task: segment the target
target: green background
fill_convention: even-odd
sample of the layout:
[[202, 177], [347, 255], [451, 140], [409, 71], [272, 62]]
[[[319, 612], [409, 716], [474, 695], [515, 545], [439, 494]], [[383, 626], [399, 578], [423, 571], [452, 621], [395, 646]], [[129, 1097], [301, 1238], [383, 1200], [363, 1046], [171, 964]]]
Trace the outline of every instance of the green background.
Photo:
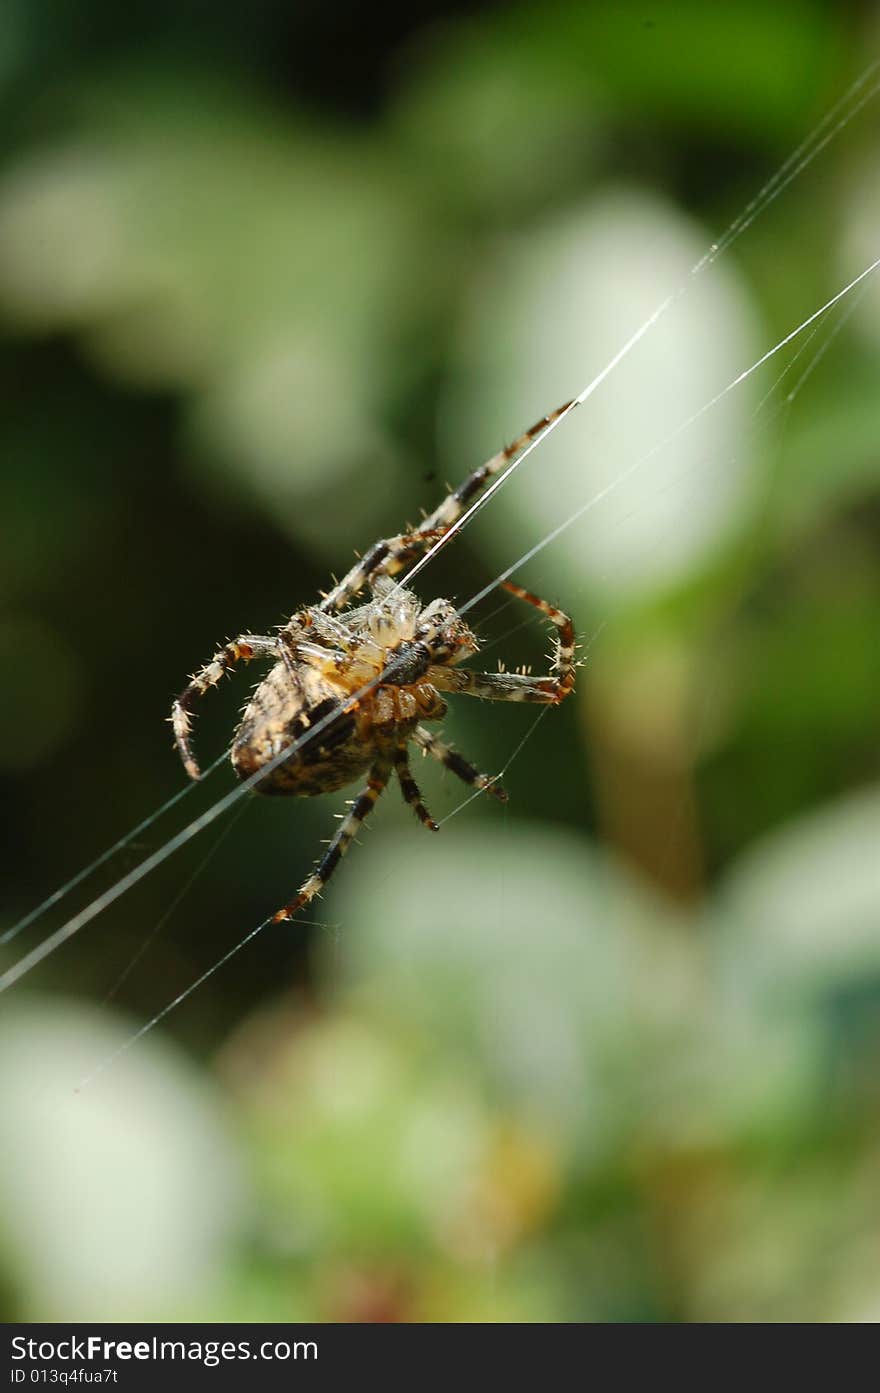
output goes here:
[[[267, 631], [348, 566], [352, 551], [399, 529], [519, 430], [588, 383], [668, 294], [677, 297], [624, 362], [418, 580], [419, 594], [465, 601], [564, 523], [567, 529], [514, 572], [517, 580], [573, 613], [586, 658], [574, 699], [539, 720], [526, 708], [458, 702], [446, 732], [480, 768], [505, 771], [509, 807], [474, 800], [427, 762], [415, 770], [442, 832], [427, 838], [393, 789], [311, 916], [262, 933], [142, 1040], [116, 1050], [297, 888], [344, 800], [244, 800], [8, 992], [0, 1004], [0, 1290], [6, 1319], [874, 1321], [880, 1313], [880, 872], [879, 868], [880, 296], [872, 280], [709, 410], [705, 404], [874, 260], [880, 246], [877, 105], [870, 74], [841, 113], [843, 126], [716, 261], [691, 271], [877, 53], [878, 13], [866, 3], [423, 5], [405, 21], [361, 6], [6, 2], [0, 20], [0, 571], [6, 927], [184, 786], [166, 720], [172, 696], [226, 635]], [[86, 884], [0, 949], [4, 969], [234, 785], [225, 766], [137, 837]], [[488, 667], [545, 662], [543, 626], [497, 595], [473, 612]], [[254, 672], [206, 699], [195, 737], [204, 768], [223, 750]]]

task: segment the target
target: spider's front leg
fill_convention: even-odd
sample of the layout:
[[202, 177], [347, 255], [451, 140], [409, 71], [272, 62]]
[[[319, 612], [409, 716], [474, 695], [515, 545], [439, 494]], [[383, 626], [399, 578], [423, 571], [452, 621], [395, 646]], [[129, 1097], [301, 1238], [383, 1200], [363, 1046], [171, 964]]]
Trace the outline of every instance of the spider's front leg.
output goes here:
[[361, 825], [372, 809], [386, 786], [391, 773], [392, 763], [384, 758], [376, 761], [372, 767], [365, 787], [352, 802], [337, 831], [315, 869], [302, 886], [294, 899], [274, 914], [272, 922], [281, 922], [293, 918], [296, 913], [320, 893], [331, 877]]
[[576, 401], [568, 401], [536, 423], [471, 473], [414, 531], [375, 543], [345, 576], [323, 599], [321, 609], [329, 611], [341, 609], [379, 575], [394, 576], [412, 561], [416, 561], [456, 523], [465, 511], [495, 476], [530, 444], [533, 439], [576, 405]]
[[430, 668], [426, 679], [437, 688], [488, 699], [548, 704], [558, 704], [574, 690], [576, 673], [574, 629], [571, 618], [565, 613], [510, 581], [504, 581], [500, 587], [543, 612], [557, 630], [554, 656], [549, 676], [541, 677], [507, 672], [485, 673], [440, 666]]
[[514, 440], [471, 473], [424, 521], [423, 529], [427, 532], [437, 529], [445, 531], [461, 517], [470, 503], [477, 498], [493, 477], [497, 475], [539, 435], [562, 416], [578, 404], [576, 400], [569, 400], [536, 422]]
[[393, 576], [417, 559], [436, 541], [440, 540], [446, 528], [438, 527], [428, 531], [421, 529], [376, 542], [337, 584], [324, 597], [320, 606], [321, 611], [342, 610], [365, 586], [372, 585], [378, 576]]
[[191, 746], [192, 714], [197, 700], [240, 660], [249, 661], [256, 657], [277, 657], [279, 653], [278, 639], [274, 637], [244, 634], [218, 651], [209, 662], [193, 676], [191, 681], [173, 704], [170, 718], [177, 747], [188, 775], [196, 781], [200, 776], [200, 771]]

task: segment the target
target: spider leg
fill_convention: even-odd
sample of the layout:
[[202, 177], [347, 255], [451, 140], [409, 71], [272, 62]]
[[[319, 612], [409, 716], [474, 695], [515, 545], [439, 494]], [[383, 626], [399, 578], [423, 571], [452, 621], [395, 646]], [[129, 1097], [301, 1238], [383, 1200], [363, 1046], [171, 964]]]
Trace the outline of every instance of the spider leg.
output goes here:
[[245, 634], [220, 649], [206, 665], [194, 674], [190, 683], [173, 703], [171, 719], [176, 744], [188, 775], [196, 781], [201, 775], [191, 747], [192, 714], [197, 700], [240, 660], [249, 661], [256, 657], [278, 656], [279, 649], [278, 640], [274, 637]]
[[440, 526], [430, 531], [420, 529], [376, 542], [337, 584], [323, 598], [320, 607], [322, 611], [341, 610], [366, 586], [370, 585], [375, 578], [381, 575], [393, 576], [422, 555], [432, 543], [440, 539], [446, 529]]
[[420, 791], [411, 773], [405, 746], [401, 745], [394, 751], [394, 765], [405, 803], [412, 807], [422, 824], [430, 830], [439, 830], [438, 825], [432, 817], [422, 801]]
[[445, 530], [460, 518], [468, 506], [495, 475], [501, 472], [504, 467], [525, 449], [532, 440], [576, 404], [572, 401], [568, 401], [535, 423], [508, 445], [471, 473], [425, 520], [420, 531], [428, 533], [437, 529]]
[[289, 636], [289, 640], [294, 647], [301, 640], [311, 638], [343, 650], [350, 639], [350, 630], [345, 624], [318, 606], [310, 606], [301, 611], [293, 618], [282, 632]]
[[453, 691], [486, 699], [552, 704], [558, 704], [574, 690], [576, 672], [574, 631], [570, 616], [508, 580], [501, 587], [542, 611], [557, 629], [554, 655], [549, 677], [537, 677], [515, 673], [481, 673], [441, 666], [431, 666], [425, 679], [438, 689]]
[[416, 727], [412, 734], [412, 738], [425, 752], [435, 758], [465, 783], [478, 790], [485, 790], [502, 802], [506, 802], [508, 795], [496, 778], [485, 774], [479, 771], [448, 745], [438, 739], [422, 725]]
[[384, 758], [376, 761], [371, 768], [366, 785], [352, 802], [327, 849], [312, 873], [304, 883], [294, 899], [274, 914], [273, 923], [291, 919], [303, 907], [322, 891], [347, 850], [361, 825], [370, 812], [386, 786], [391, 773], [391, 762]]
[[320, 609], [328, 611], [341, 609], [362, 589], [378, 575], [392, 576], [425, 553], [463, 514], [469, 504], [504, 467], [527, 447], [532, 440], [575, 404], [569, 401], [541, 419], [469, 475], [424, 521], [420, 527], [410, 532], [376, 542], [323, 599]]

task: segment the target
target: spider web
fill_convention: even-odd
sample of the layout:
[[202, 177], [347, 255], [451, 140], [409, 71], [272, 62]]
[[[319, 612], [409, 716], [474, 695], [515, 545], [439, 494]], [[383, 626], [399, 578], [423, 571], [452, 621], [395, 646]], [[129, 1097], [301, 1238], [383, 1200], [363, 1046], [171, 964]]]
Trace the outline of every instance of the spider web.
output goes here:
[[[463, 616], [475, 608], [504, 580], [556, 542], [727, 397], [793, 344], [797, 350], [753, 412], [754, 429], [764, 429], [775, 414], [788, 410], [858, 305], [865, 287], [880, 265], [880, 257], [876, 258], [649, 449], [618, 472], [609, 483], [568, 508], [559, 521], [458, 608]], [[871, 63], [723, 232], [628, 337], [598, 373], [577, 394], [568, 410], [542, 430], [400, 583], [409, 585], [481, 510], [578, 407], [585, 406], [639, 344], [745, 232], [880, 91], [880, 60]], [[154, 870], [238, 804], [267, 770], [262, 770], [216, 800], [0, 974], [0, 993], [12, 987]], [[198, 786], [187, 784], [0, 936], [0, 946], [13, 942], [88, 879], [190, 796]], [[271, 916], [246, 932], [233, 946], [156, 1013], [81, 1082], [84, 1087], [161, 1022], [264, 930]], [[122, 975], [127, 976], [216, 849], [216, 845], [190, 878]], [[337, 715], [332, 711], [273, 760], [270, 769], [320, 735]], [[546, 715], [548, 708], [540, 709], [499, 773], [503, 777]], [[468, 794], [442, 820], [446, 821], [463, 811], [479, 794]], [[206, 779], [225, 762], [225, 752], [205, 772]], [[365, 696], [382, 679], [378, 677], [353, 697]], [[779, 400], [781, 386], [790, 375], [794, 381]], [[588, 641], [599, 637], [601, 625]]]

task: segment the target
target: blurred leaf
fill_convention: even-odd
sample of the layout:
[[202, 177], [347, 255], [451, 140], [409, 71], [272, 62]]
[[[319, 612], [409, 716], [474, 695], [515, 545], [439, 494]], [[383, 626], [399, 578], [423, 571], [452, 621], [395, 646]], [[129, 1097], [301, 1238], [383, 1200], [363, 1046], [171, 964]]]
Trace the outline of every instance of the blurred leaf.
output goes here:
[[880, 829], [880, 795], [871, 789], [851, 796], [795, 822], [769, 838], [744, 857], [727, 878], [721, 894], [716, 949], [733, 993], [745, 995], [765, 1010], [819, 1005], [827, 992], [859, 978], [880, 981], [880, 862], [874, 851]]
[[[437, 847], [390, 840], [373, 848], [372, 864], [359, 876], [349, 875], [334, 895], [345, 923], [357, 927], [344, 937], [344, 969], [358, 1000], [363, 996], [373, 1010], [407, 1022], [473, 1068], [475, 1060], [489, 1082], [526, 1117], [538, 1117], [547, 1132], [583, 1146], [587, 1155], [604, 1153], [626, 1121], [632, 1098], [623, 1082], [643, 1031], [652, 1032], [691, 988], [667, 911], [580, 840], [562, 831], [510, 823], [505, 829], [451, 830], [444, 838], [444, 861], [455, 873], [443, 880], [443, 893], [423, 889], [438, 883]], [[653, 986], [644, 977], [647, 960], [652, 962]], [[334, 955], [334, 977], [341, 965]]]
[[769, 6], [758, 0], [718, 0], [708, 8], [698, 0], [683, 0], [647, 7], [639, 0], [616, 0], [616, 4], [572, 4], [563, 8], [560, 26], [570, 51], [583, 53], [617, 98], [633, 109], [660, 114], [663, 118], [694, 123], [698, 130], [747, 136], [763, 144], [799, 136], [817, 108], [817, 94], [830, 90], [844, 47], [843, 25], [834, 10], [813, 0], [780, 0]]
[[[693, 0], [645, 7], [641, 0], [615, 0], [614, 5], [563, 0], [552, 5], [519, 4], [463, 24], [458, 21], [423, 45], [422, 89], [415, 106], [423, 135], [461, 153], [465, 188], [470, 184], [469, 160], [479, 159], [495, 189], [510, 196], [512, 185], [504, 180], [513, 150], [523, 148], [525, 177], [519, 187], [524, 198], [534, 193], [533, 171], [540, 187], [552, 185], [555, 172], [534, 170], [534, 156], [555, 125], [559, 139], [545, 156], [566, 170], [580, 142], [592, 143], [600, 114], [606, 127], [612, 114], [624, 114], [628, 120], [690, 127], [698, 139], [709, 133], [777, 147], [782, 140], [799, 139], [837, 75], [845, 48], [844, 25], [834, 11], [812, 0], [785, 0], [770, 7], [757, 0], [718, 0], [710, 7]], [[488, 168], [493, 152], [501, 175]], [[514, 88], [522, 100], [511, 100]]]
[[[109, 374], [147, 389], [174, 388], [190, 399], [190, 427], [209, 477], [221, 469], [293, 533], [324, 544], [350, 533], [351, 521], [333, 507], [317, 516], [303, 501], [323, 498], [344, 480], [364, 523], [377, 505], [376, 488], [364, 486], [366, 469], [387, 470], [396, 452], [379, 418], [394, 357], [409, 320], [430, 311], [433, 294], [414, 299], [412, 289], [423, 277], [427, 227], [380, 146], [307, 128], [232, 93], [192, 79], [185, 88], [130, 83], [123, 102], [114, 90], [93, 93], [77, 134], [18, 162], [0, 186], [0, 301], [9, 320], [32, 333], [71, 328], [84, 336], [93, 359]], [[443, 257], [432, 262], [442, 280]]]
[[402, 95], [398, 99], [392, 125], [419, 176], [429, 172], [434, 197], [448, 215], [448, 210], [478, 216], [491, 223], [522, 222], [543, 211], [548, 199], [569, 196], [598, 159], [602, 142], [594, 85], [587, 69], [572, 74], [569, 51], [552, 30], [554, 16], [545, 10], [541, 23], [544, 37], [550, 34], [550, 43], [542, 42], [544, 62], [536, 62], [531, 42], [511, 20], [511, 14], [458, 19], [412, 50]]
[[845, 382], [838, 376], [829, 387], [816, 385], [800, 399], [787, 425], [778, 470], [773, 480], [773, 506], [787, 541], [820, 524], [833, 508], [857, 507], [865, 497], [880, 492], [880, 403], [876, 389], [880, 354], [873, 354], [864, 362], [849, 364]]

